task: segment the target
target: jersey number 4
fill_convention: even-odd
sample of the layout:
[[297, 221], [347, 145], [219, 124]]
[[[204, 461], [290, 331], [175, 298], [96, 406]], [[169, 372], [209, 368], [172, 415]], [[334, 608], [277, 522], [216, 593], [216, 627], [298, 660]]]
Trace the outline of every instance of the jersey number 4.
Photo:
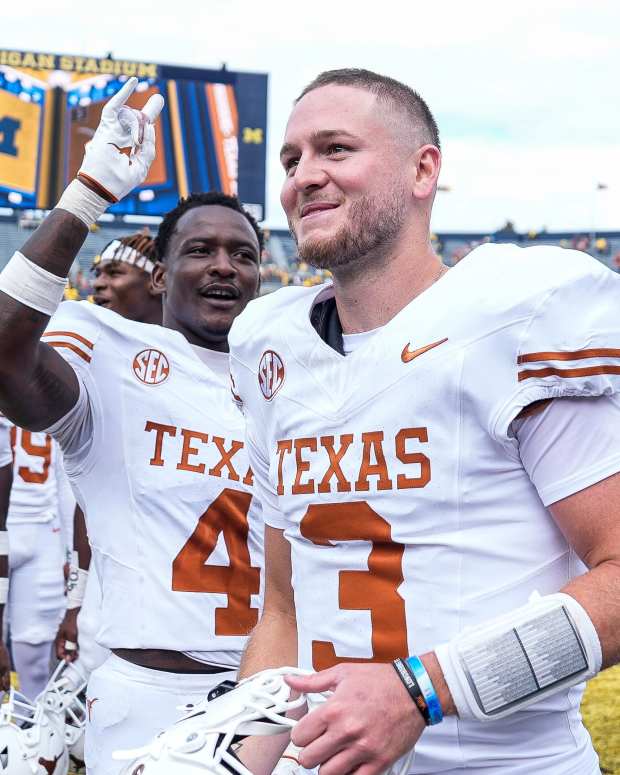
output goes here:
[[[248, 513], [252, 497], [250, 493], [226, 488], [200, 517], [194, 531], [173, 561], [172, 572], [172, 591], [227, 594], [227, 606], [215, 609], [215, 634], [227, 636], [245, 635], [257, 624], [258, 609], [251, 606], [251, 595], [260, 593], [260, 569], [251, 565], [248, 543]], [[229, 566], [211, 566], [205, 565], [215, 548], [220, 534], [222, 534], [229, 558]]]

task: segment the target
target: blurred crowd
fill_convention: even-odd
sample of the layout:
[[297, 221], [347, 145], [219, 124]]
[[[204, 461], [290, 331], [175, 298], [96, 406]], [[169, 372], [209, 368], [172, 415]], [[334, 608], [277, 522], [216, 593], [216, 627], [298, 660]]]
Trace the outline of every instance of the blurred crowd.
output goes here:
[[[540, 232], [531, 231], [521, 234], [516, 232], [511, 223], [507, 222], [505, 226], [493, 235], [488, 235], [472, 240], [446, 235], [442, 237], [432, 233], [431, 238], [435, 251], [447, 266], [453, 266], [481, 244], [497, 241], [510, 241], [527, 246], [539, 244], [557, 244], [562, 247], [579, 250], [593, 255], [620, 272], [620, 249], [618, 245], [614, 247], [606, 237], [593, 235], [579, 234], [551, 241], [544, 231]], [[274, 261], [271, 254], [268, 234], [261, 269], [263, 292], [268, 293], [280, 287], [289, 285], [310, 287], [327, 281], [331, 276], [330, 271], [317, 269], [295, 256], [289, 256], [285, 267]], [[94, 275], [77, 264], [71, 275], [70, 281], [65, 293], [65, 298], [71, 300], [87, 299], [92, 297]]]

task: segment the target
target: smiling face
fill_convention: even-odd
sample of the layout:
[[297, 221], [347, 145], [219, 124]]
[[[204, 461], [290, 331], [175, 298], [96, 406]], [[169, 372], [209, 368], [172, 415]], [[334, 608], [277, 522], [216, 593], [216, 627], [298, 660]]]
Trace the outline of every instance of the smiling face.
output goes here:
[[408, 218], [413, 217], [413, 200], [410, 182], [416, 146], [404, 141], [401, 124], [393, 109], [378, 103], [375, 94], [360, 88], [340, 85], [327, 85], [309, 92], [297, 103], [288, 122], [281, 157], [286, 176], [281, 195], [281, 201], [302, 258], [317, 266], [336, 270], [371, 256], [376, 259], [388, 253], [398, 239]]
[[163, 260], [154, 271], [154, 284], [164, 295], [164, 325], [179, 331], [192, 343], [215, 350], [228, 351], [227, 336], [233, 321], [258, 291], [260, 254], [257, 236], [247, 219], [237, 211], [221, 205], [205, 205], [192, 208], [181, 216], [171, 237]]

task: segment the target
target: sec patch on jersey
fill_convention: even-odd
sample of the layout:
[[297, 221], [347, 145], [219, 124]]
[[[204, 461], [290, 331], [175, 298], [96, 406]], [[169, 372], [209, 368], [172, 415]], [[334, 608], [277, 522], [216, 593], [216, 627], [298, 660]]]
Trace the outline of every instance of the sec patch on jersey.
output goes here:
[[268, 402], [272, 399], [283, 385], [285, 377], [285, 370], [283, 361], [279, 354], [272, 350], [266, 350], [263, 354], [259, 363], [258, 376], [259, 386], [264, 397]]
[[170, 366], [169, 361], [164, 353], [156, 349], [149, 348], [141, 351], [134, 357], [132, 365], [133, 372], [139, 381], [147, 385], [158, 385], [163, 383], [170, 376]]

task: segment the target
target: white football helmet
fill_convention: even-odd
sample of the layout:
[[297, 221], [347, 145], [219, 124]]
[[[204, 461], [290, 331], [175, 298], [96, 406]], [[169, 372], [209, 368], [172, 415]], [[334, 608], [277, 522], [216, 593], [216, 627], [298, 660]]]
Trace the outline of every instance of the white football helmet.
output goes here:
[[272, 670], [266, 670], [240, 682], [235, 688], [210, 700], [198, 704], [144, 748], [131, 751], [114, 752], [115, 759], [133, 759], [121, 775], [191, 775], [208, 772], [217, 775], [253, 775], [233, 754], [232, 746], [242, 738], [251, 735], [272, 735], [290, 731], [297, 721], [286, 717], [286, 712], [305, 704], [307, 698], [303, 695], [296, 699], [290, 699], [291, 690], [282, 678], [288, 674], [308, 674], [296, 668], [283, 668]]
[[55, 714], [48, 714], [40, 703], [32, 703], [25, 697], [11, 688], [7, 701], [0, 705], [0, 772], [4, 775], [66, 775], [68, 771], [68, 763], [69, 759], [64, 737], [64, 721]]
[[84, 737], [87, 711], [85, 693], [87, 681], [87, 675], [79, 660], [73, 663], [60, 662], [42, 693], [38, 696], [37, 701], [48, 713], [57, 715], [64, 725], [64, 737], [70, 755], [80, 767], [84, 762]]
[[[242, 681], [234, 688], [224, 693], [207, 700], [194, 707], [169, 728], [158, 735], [147, 747], [130, 751], [119, 751], [112, 754], [115, 759], [132, 759], [131, 763], [122, 771], [121, 775], [193, 775], [208, 773], [215, 775], [253, 775], [234, 754], [234, 745], [247, 736], [289, 733], [297, 721], [286, 716], [287, 712], [307, 704], [311, 708], [325, 700], [331, 693], [304, 695], [292, 700], [290, 687], [283, 681], [286, 675], [309, 675], [312, 671], [289, 667], [264, 670]], [[413, 755], [413, 751], [392, 767], [390, 773], [406, 774]]]

